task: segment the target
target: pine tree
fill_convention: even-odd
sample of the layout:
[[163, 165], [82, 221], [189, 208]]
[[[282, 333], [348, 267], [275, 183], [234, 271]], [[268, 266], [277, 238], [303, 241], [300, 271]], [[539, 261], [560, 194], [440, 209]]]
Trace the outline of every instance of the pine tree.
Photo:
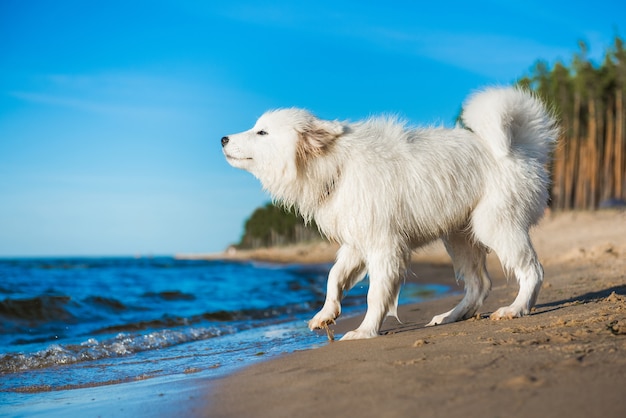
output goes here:
[[570, 66], [558, 61], [551, 70], [544, 61], [537, 61], [529, 73], [519, 80], [518, 84], [533, 90], [556, 110], [561, 122], [561, 133], [551, 168], [553, 187], [551, 193], [552, 207], [559, 210], [572, 209], [593, 209], [607, 201], [623, 201], [626, 197], [626, 151], [625, 124], [626, 118], [624, 102], [626, 86], [626, 52], [623, 41], [617, 35], [612, 46], [606, 53], [603, 62], [596, 66], [588, 57], [588, 47], [583, 41], [579, 42], [579, 52], [574, 54]]

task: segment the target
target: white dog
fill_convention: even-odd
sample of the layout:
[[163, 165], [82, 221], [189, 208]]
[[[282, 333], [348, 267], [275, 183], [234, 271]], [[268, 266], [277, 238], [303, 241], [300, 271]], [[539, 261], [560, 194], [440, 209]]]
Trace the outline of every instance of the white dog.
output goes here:
[[457, 280], [464, 280], [465, 296], [454, 309], [434, 317], [428, 325], [442, 324], [472, 317], [488, 295], [492, 284], [484, 263], [489, 249], [497, 254], [507, 274], [515, 276], [519, 284], [519, 293], [511, 305], [499, 309], [490, 316], [494, 319], [519, 317], [528, 313], [534, 305], [543, 280], [543, 271], [529, 237], [529, 229], [543, 214], [548, 197], [549, 176], [545, 166], [558, 133], [555, 119], [539, 100], [529, 93], [516, 88], [487, 89], [474, 95], [465, 103], [462, 118], [466, 128], [411, 129], [392, 118], [377, 118], [355, 123], [321, 120], [302, 109], [282, 109], [265, 113], [251, 130], [221, 138], [224, 155], [231, 165], [248, 171], [258, 178], [274, 199], [298, 210], [306, 220], [314, 219], [323, 234], [341, 244], [336, 261], [329, 274], [325, 304], [309, 323], [311, 329], [324, 327], [340, 316], [342, 295], [369, 274], [368, 307], [364, 320], [356, 330], [346, 333], [342, 340], [376, 337], [386, 315], [397, 316], [397, 300], [412, 250], [441, 237], [452, 260]]

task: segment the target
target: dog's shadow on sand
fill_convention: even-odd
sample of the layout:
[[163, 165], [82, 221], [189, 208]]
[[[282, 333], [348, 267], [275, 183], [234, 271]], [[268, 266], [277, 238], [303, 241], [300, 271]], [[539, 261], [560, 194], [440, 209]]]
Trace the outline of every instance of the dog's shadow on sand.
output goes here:
[[584, 304], [594, 302], [598, 302], [608, 297], [614, 293], [621, 296], [626, 296], [626, 285], [618, 285], [609, 288], [594, 292], [589, 292], [579, 296], [574, 296], [570, 298], [551, 302], [543, 303], [536, 305], [537, 310], [531, 314], [541, 314], [561, 309], [572, 304]]
[[[537, 304], [530, 317], [556, 311], [574, 305], [582, 305], [590, 303], [599, 302], [605, 299], [614, 293], [620, 296], [626, 297], [626, 284], [614, 286], [601, 290], [555, 301]], [[426, 328], [426, 322], [418, 322], [414, 323], [405, 323], [394, 326], [392, 329], [382, 330], [381, 333], [383, 335], [401, 333]], [[492, 312], [486, 312], [475, 315], [474, 319], [488, 319]], [[443, 324], [433, 327], [436, 328], [450, 324]]]

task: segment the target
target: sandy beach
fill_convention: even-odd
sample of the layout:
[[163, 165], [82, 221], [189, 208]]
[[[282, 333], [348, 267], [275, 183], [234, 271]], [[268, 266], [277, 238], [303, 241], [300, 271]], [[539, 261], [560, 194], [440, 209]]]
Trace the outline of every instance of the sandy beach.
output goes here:
[[[460, 299], [462, 285], [458, 286], [459, 295], [414, 305], [399, 306], [400, 324], [391, 317], [384, 323], [382, 336], [371, 340], [329, 343], [321, 348], [298, 352], [254, 365], [232, 375], [208, 382], [205, 393], [192, 410], [201, 415], [215, 417], [311, 417], [315, 416], [438, 417], [511, 417], [531, 415], [545, 417], [626, 417], [626, 211], [599, 211], [550, 214], [533, 231], [534, 242], [545, 269], [545, 281], [536, 308], [530, 316], [515, 320], [493, 321], [487, 318], [490, 312], [512, 301], [517, 291], [517, 283], [506, 281], [495, 257], [490, 256], [489, 269], [493, 279], [493, 290], [477, 317], [463, 322], [428, 328], [423, 327], [434, 315], [452, 308]], [[448, 283], [455, 287], [450, 263], [441, 245], [433, 245], [415, 255], [408, 279], [428, 283]], [[270, 251], [259, 254], [230, 254], [234, 256], [285, 262], [330, 261], [334, 254], [334, 247], [326, 244], [308, 251], [305, 247]], [[339, 319], [334, 329], [339, 336], [358, 325], [360, 318]]]
[[[125, 383], [52, 392], [11, 394], [0, 408], [1, 416], [170, 417], [316, 417], [320, 416], [399, 417], [621, 417], [626, 416], [626, 210], [548, 214], [532, 233], [536, 248], [545, 269], [545, 282], [535, 310], [525, 318], [492, 322], [488, 314], [513, 300], [517, 292], [517, 283], [507, 282], [494, 255], [489, 255], [489, 269], [493, 279], [493, 291], [475, 319], [425, 329], [432, 316], [448, 310], [461, 300], [462, 286], [455, 283], [449, 259], [440, 243], [415, 253], [408, 281], [446, 284], [458, 291], [454, 295], [422, 303], [399, 305], [401, 324], [391, 317], [384, 324], [381, 337], [363, 341], [329, 342], [323, 332], [318, 333], [321, 347], [264, 359], [260, 356], [253, 365], [216, 374], [198, 369], [191, 373]], [[321, 243], [316, 245], [203, 256], [208, 258], [251, 259], [276, 262], [312, 263], [333, 261], [336, 246]], [[362, 317], [340, 318], [333, 328], [338, 337], [357, 326]]]

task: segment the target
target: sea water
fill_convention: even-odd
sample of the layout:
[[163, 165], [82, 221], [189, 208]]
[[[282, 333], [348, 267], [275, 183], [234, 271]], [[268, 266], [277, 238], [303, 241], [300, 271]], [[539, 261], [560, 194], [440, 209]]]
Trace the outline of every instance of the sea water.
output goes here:
[[[176, 375], [223, 374], [261, 359], [327, 344], [327, 334], [310, 332], [305, 323], [323, 304], [326, 278], [331, 265], [281, 265], [265, 263], [200, 260], [181, 260], [169, 257], [148, 258], [84, 258], [0, 259], [0, 404], [8, 402], [11, 393], [41, 393], [123, 383]], [[400, 303], [415, 302], [445, 294], [448, 288], [438, 285], [419, 285], [407, 283], [402, 290]], [[343, 315], [365, 311], [367, 281], [353, 288], [343, 301]]]

